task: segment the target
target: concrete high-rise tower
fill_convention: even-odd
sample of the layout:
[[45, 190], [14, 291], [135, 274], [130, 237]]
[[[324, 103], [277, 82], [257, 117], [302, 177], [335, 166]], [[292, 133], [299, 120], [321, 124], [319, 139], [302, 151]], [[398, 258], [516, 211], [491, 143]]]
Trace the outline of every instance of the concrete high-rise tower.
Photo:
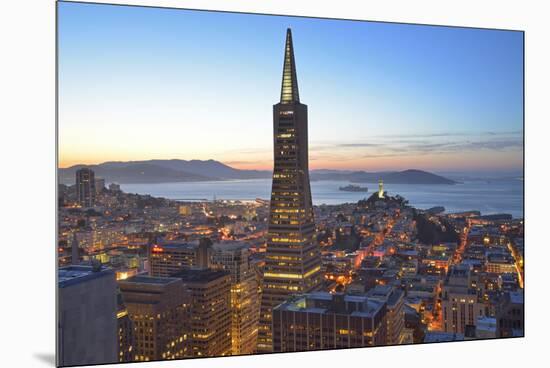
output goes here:
[[95, 183], [95, 176], [94, 171], [88, 168], [82, 168], [76, 171], [76, 187], [77, 199], [79, 203], [82, 207], [93, 207], [95, 203], [96, 194]]
[[104, 364], [112, 364], [118, 362], [117, 302], [115, 273], [110, 269], [76, 265], [58, 268], [57, 288], [58, 297], [57, 316], [57, 366], [66, 366]]
[[292, 294], [305, 293], [318, 289], [321, 282], [320, 268], [321, 264], [320, 250], [314, 238], [315, 227], [308, 168], [308, 126], [307, 105], [300, 104], [291, 30], [287, 29], [280, 102], [273, 106], [274, 132], [274, 166], [265, 262], [263, 273], [263, 289], [258, 340], [258, 352], [271, 352], [273, 348], [272, 337], [272, 309], [283, 302]]
[[260, 310], [259, 309], [260, 302], [257, 275], [250, 261], [250, 245], [246, 242], [224, 241], [213, 245], [212, 260], [213, 268], [229, 271], [231, 275], [231, 329], [232, 355], [252, 354], [256, 351], [259, 317]]

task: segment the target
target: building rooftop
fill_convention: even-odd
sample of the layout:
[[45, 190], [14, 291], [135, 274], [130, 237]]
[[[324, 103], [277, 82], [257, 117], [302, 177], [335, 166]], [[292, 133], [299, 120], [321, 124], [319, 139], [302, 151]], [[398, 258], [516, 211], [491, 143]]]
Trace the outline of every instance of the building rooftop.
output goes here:
[[58, 273], [58, 287], [63, 288], [80, 283], [85, 282], [102, 277], [113, 275], [114, 278], [114, 273], [111, 269], [107, 268], [101, 268], [94, 270], [93, 266], [81, 265], [73, 265], [65, 267], [59, 268]]
[[198, 242], [170, 242], [168, 243], [160, 243], [155, 245], [153, 249], [153, 250], [156, 248], [173, 250], [184, 249], [196, 249], [198, 246]]
[[184, 269], [179, 271], [172, 275], [172, 277], [181, 279], [184, 282], [209, 282], [228, 275], [230, 274], [226, 271], [221, 270], [203, 269]]
[[376, 285], [375, 287], [371, 289], [367, 292], [367, 296], [371, 297], [388, 298], [389, 298], [392, 292], [393, 288], [391, 285]]
[[119, 282], [139, 284], [139, 283], [144, 284], [148, 284], [159, 285], [168, 284], [177, 280], [179, 280], [177, 278], [163, 277], [156, 277], [141, 275], [137, 275], [124, 280], [119, 281]]
[[464, 336], [463, 334], [455, 333], [451, 333], [435, 331], [431, 331], [427, 332], [424, 339], [424, 343], [441, 342], [460, 341], [464, 340]]
[[436, 261], [447, 261], [451, 258], [451, 254], [441, 255], [443, 254], [433, 254], [424, 258], [424, 260], [429, 261], [433, 260]]
[[476, 328], [479, 330], [492, 331], [496, 331], [497, 327], [497, 323], [496, 318], [492, 317], [482, 316], [478, 316], [476, 322]]
[[449, 277], [460, 278], [464, 278], [469, 277], [471, 268], [470, 269], [470, 265], [466, 264], [459, 264], [452, 267], [451, 268], [449, 272]]
[[411, 256], [418, 256], [418, 252], [417, 250], [409, 249], [401, 249], [397, 251], [397, 255]]
[[251, 245], [247, 243], [242, 241], [223, 241], [218, 243], [214, 243], [212, 247], [213, 249], [219, 251], [228, 250], [232, 251], [242, 249], [249, 249]]
[[367, 292], [367, 296], [373, 298], [377, 298], [386, 302], [390, 307], [393, 306], [403, 297], [404, 293], [402, 290], [396, 289], [390, 285], [377, 285]]
[[512, 257], [510, 256], [500, 254], [496, 254], [492, 253], [494, 254], [489, 254], [487, 257], [487, 261], [491, 263], [500, 264], [508, 264], [513, 265], [514, 261]]
[[323, 314], [326, 313], [331, 313], [365, 317], [374, 317], [380, 310], [384, 308], [385, 302], [367, 297], [366, 294], [358, 295], [352, 295], [340, 293], [333, 294], [326, 292], [313, 292], [315, 293], [305, 294], [293, 297], [275, 308], [276, 310], [298, 311], [302, 312]]
[[510, 297], [510, 301], [515, 304], [524, 304], [524, 293], [519, 291], [517, 292], [511, 292], [509, 293]]
[[318, 291], [319, 292], [314, 292], [304, 295], [306, 296], [310, 299], [324, 300], [329, 301], [333, 299], [332, 296], [332, 294], [326, 292]]
[[461, 262], [461, 264], [467, 265], [471, 267], [482, 264], [482, 261], [478, 259], [473, 259], [469, 258], [467, 259], [463, 259]]

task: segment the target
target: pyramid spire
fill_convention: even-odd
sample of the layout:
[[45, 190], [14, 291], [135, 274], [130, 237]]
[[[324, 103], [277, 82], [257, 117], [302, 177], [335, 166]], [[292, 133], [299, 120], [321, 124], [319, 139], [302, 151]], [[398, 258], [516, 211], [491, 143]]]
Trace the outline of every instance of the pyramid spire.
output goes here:
[[285, 104], [296, 102], [299, 102], [298, 82], [297, 81], [296, 70], [293, 47], [291, 29], [289, 28], [287, 29], [286, 40], [283, 73], [280, 103]]

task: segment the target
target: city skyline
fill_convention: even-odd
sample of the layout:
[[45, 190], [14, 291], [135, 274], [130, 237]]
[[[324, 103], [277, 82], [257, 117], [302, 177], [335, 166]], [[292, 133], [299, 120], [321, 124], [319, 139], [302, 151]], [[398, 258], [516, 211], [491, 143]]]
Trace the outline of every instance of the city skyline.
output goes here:
[[[57, 203], [57, 365], [64, 366], [94, 363], [137, 362], [489, 339], [524, 336], [524, 248], [523, 179], [517, 176], [457, 181], [413, 169], [402, 173], [310, 172], [310, 160], [320, 166], [344, 169], [401, 165], [424, 168], [422, 158], [435, 167], [483, 169], [492, 159], [514, 168], [514, 158], [523, 154], [510, 90], [502, 90], [494, 83], [511, 84], [498, 78], [494, 65], [480, 61], [492, 41], [479, 48], [476, 59], [459, 58], [449, 68], [440, 66], [431, 54], [419, 52], [419, 43], [428, 42], [432, 51], [452, 41], [452, 47], [436, 52], [438, 56], [466, 50], [476, 42], [444, 38], [446, 31], [427, 37], [415, 34], [415, 52], [423, 57], [403, 60], [395, 55], [412, 44], [391, 45], [384, 60], [397, 62], [388, 66], [375, 57], [377, 69], [366, 60], [349, 58], [363, 40], [377, 39], [374, 29], [362, 35], [341, 33], [352, 23], [341, 23], [322, 36], [314, 18], [307, 27], [300, 18], [286, 19], [284, 44], [271, 56], [269, 26], [251, 35], [258, 16], [233, 24], [232, 16], [212, 29], [207, 23], [220, 15], [208, 13], [199, 26], [162, 8], [156, 19], [148, 10], [137, 28], [127, 27], [141, 10], [120, 19], [118, 14], [85, 18], [105, 27], [81, 28], [91, 35], [107, 29], [109, 36], [98, 46], [81, 34], [61, 31], [67, 37], [84, 37], [73, 51], [89, 53], [89, 70], [78, 69], [81, 89], [72, 94], [60, 84], [59, 90], [74, 101], [96, 89], [84, 102], [90, 124], [80, 125], [74, 146], [82, 152], [94, 146], [98, 155], [170, 155], [177, 154], [211, 155], [234, 153], [219, 160], [238, 166], [273, 166], [272, 172], [239, 172], [212, 162], [163, 162], [103, 165], [58, 170]], [[169, 34], [176, 41], [185, 34], [185, 49], [171, 48], [172, 56], [150, 48]], [[378, 57], [389, 40], [380, 29], [378, 48], [371, 53]], [[59, 60], [62, 81], [77, 70]], [[128, 122], [100, 120], [123, 112]], [[123, 37], [107, 25], [121, 20]], [[256, 109], [269, 111], [271, 124], [255, 113]], [[324, 54], [315, 56], [316, 41], [321, 41]], [[268, 106], [263, 99], [274, 94], [265, 85], [278, 91]], [[60, 149], [68, 131], [60, 126]], [[168, 64], [153, 71], [154, 59]], [[236, 161], [238, 152], [254, 161]], [[283, 56], [282, 68], [270, 69]], [[510, 97], [510, 105], [501, 110], [499, 105]], [[271, 151], [265, 161], [261, 152], [265, 147]], [[353, 39], [348, 49], [338, 42]], [[393, 123], [382, 120], [388, 116], [398, 117]], [[301, 33], [301, 42], [295, 41], [292, 33]], [[440, 126], [438, 121], [446, 116], [451, 120]], [[278, 76], [276, 84], [264, 72]], [[109, 66], [101, 75], [94, 74], [103, 66]], [[390, 74], [395, 66], [402, 74]], [[346, 65], [361, 61], [361, 67]]]
[[[269, 107], [276, 96], [282, 61], [278, 52], [283, 45], [278, 34], [289, 26], [295, 31], [298, 64], [303, 82], [302, 95], [314, 109], [310, 116], [310, 169], [395, 170], [414, 168], [437, 171], [521, 171], [523, 164], [523, 38], [522, 32], [437, 27], [290, 17], [107, 6], [60, 3], [59, 61], [60, 65], [59, 160], [60, 167], [101, 162], [154, 159], [214, 159], [241, 169], [272, 169]], [[239, 125], [248, 134], [235, 134], [234, 125]], [[215, 23], [223, 33], [207, 25]]]

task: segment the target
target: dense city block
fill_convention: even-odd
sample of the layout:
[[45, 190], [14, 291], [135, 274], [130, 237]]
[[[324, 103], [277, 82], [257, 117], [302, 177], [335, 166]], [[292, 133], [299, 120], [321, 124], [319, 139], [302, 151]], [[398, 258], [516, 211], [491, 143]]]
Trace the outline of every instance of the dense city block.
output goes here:
[[[262, 294], [265, 289], [266, 240], [269, 221], [269, 202], [259, 199], [255, 201], [234, 201], [182, 202], [122, 192], [115, 183], [106, 188], [101, 180], [95, 179], [92, 201], [79, 195], [78, 185], [60, 187], [59, 230], [59, 271], [61, 348], [66, 365], [88, 362], [140, 361], [208, 356], [256, 353]], [[314, 291], [292, 293], [273, 308], [273, 351], [291, 351], [523, 336], [523, 221], [506, 216], [482, 216], [477, 211], [447, 214], [441, 208], [421, 210], [409, 206], [406, 199], [381, 189], [358, 203], [313, 206], [315, 225], [313, 241], [319, 247], [321, 262], [321, 283]], [[70, 313], [86, 314], [79, 319]]]

